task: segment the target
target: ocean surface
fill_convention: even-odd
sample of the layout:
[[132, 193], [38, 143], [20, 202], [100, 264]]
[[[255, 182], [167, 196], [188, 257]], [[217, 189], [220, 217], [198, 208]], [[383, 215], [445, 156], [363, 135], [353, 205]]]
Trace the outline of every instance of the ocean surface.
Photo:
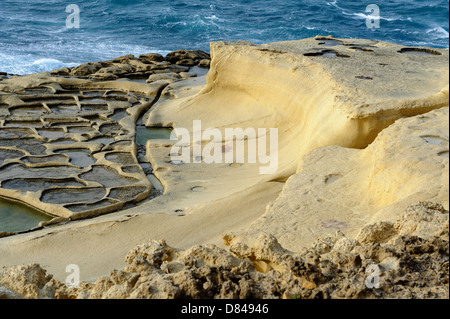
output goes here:
[[[199, 49], [209, 52], [209, 41], [224, 40], [246, 40], [259, 43], [301, 39], [318, 35], [329, 35], [346, 38], [368, 38], [414, 46], [449, 47], [449, 1], [435, 0], [426, 1], [420, 0], [361, 0], [355, 1], [333, 0], [159, 0], [93, 0], [89, 1], [69, 0], [0, 0], [0, 71], [20, 75], [51, 70], [64, 66], [74, 66], [82, 63], [109, 59], [130, 53], [136, 55], [153, 52], [165, 54], [177, 49]], [[379, 28], [368, 29], [366, 22], [371, 12], [366, 12], [367, 5], [377, 4], [380, 13]], [[71, 4], [79, 5], [79, 28], [67, 28], [66, 21], [71, 12], [66, 12], [66, 7]]]

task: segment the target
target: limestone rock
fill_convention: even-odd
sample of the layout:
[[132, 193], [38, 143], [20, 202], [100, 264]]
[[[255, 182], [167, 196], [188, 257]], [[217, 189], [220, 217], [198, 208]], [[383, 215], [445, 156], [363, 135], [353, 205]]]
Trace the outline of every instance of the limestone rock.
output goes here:
[[192, 59], [182, 59], [175, 62], [177, 63], [175, 64], [179, 65], [188, 66], [192, 66], [196, 65], [196, 62]]
[[157, 62], [161, 62], [165, 60], [163, 56], [161, 54], [155, 53], [150, 53], [148, 54], [140, 55], [139, 58], [142, 62], [147, 63]]
[[99, 73], [107, 73], [116, 75], [120, 76], [128, 73], [132, 73], [136, 70], [129, 64], [116, 64], [113, 66], [108, 67], [104, 68], [102, 68], [96, 72]]
[[[445, 107], [425, 114], [400, 120], [380, 133], [373, 143], [363, 150], [351, 149], [333, 146], [316, 149], [304, 157], [301, 171], [290, 177], [278, 199], [268, 207], [265, 214], [251, 225], [250, 229], [270, 233], [277, 237], [282, 245], [291, 250], [297, 250], [311, 242], [317, 237], [331, 236], [338, 229], [353, 239], [383, 242], [395, 231], [393, 224], [398, 217], [397, 212], [403, 210], [417, 201], [430, 201], [442, 203], [448, 209], [449, 184], [448, 180], [449, 162], [448, 157], [444, 156], [448, 150], [448, 118], [449, 108]], [[426, 214], [413, 217], [423, 219], [430, 219]], [[369, 223], [373, 229], [364, 229], [357, 239], [358, 234]], [[365, 231], [369, 233], [372, 238], [367, 238]], [[306, 222], [314, 219], [314, 223]], [[429, 232], [423, 229], [422, 233]]]
[[128, 63], [128, 61], [133, 59], [135, 58], [134, 55], [130, 54], [127, 55], [115, 58], [107, 62], [116, 63]]
[[51, 277], [47, 277], [46, 271], [36, 264], [31, 265], [24, 265], [0, 269], [0, 286], [5, 286], [24, 298], [31, 299], [38, 299], [42, 297], [42, 292], [44, 287]]
[[70, 72], [69, 68], [64, 67], [56, 70], [51, 71], [50, 74], [53, 75], [65, 76], [69, 76], [71, 71]]
[[203, 59], [198, 62], [198, 66], [204, 68], [209, 68], [210, 66], [211, 60], [209, 59]]
[[179, 76], [184, 79], [188, 78], [197, 77], [197, 74], [193, 72], [181, 72], [180, 71]]
[[[273, 236], [261, 233], [254, 239], [248, 233], [224, 235], [224, 241], [231, 247], [228, 251], [213, 245], [197, 245], [185, 250], [172, 248], [164, 241], [151, 241], [138, 245], [126, 255], [128, 266], [121, 270], [112, 270], [109, 276], [100, 277], [95, 283], [81, 283], [79, 288], [69, 288], [52, 278], [39, 265], [5, 267], [0, 272], [0, 295], [6, 298], [109, 299], [155, 299], [192, 298], [248, 299], [283, 298], [356, 298], [360, 299], [369, 298], [448, 298], [449, 277], [448, 272], [449, 243], [448, 236], [448, 213], [438, 203], [422, 202], [407, 208], [399, 217], [382, 242], [378, 241], [381, 226], [366, 227], [365, 236], [362, 243], [338, 233], [334, 237], [321, 238], [309, 248], [293, 253], [283, 248]], [[374, 288], [371, 269], [377, 269], [379, 288]], [[434, 235], [421, 237], [422, 229], [434, 228]], [[260, 265], [261, 261], [276, 266], [264, 269]], [[447, 223], [437, 223], [438, 219], [447, 220]], [[415, 228], [411, 234], [402, 233]]]
[[87, 76], [97, 72], [98, 68], [93, 65], [89, 63], [86, 63], [72, 69], [71, 71], [71, 75], [78, 76]]
[[210, 55], [203, 51], [199, 50], [191, 50], [193, 51], [185, 50], [179, 50], [169, 53], [165, 58], [166, 60], [174, 64], [184, 65], [189, 66], [197, 65], [201, 60], [210, 59]]
[[180, 80], [182, 78], [176, 73], [171, 72], [169, 73], [153, 74], [148, 77], [147, 83], [149, 83], [159, 81], [165, 81], [169, 83], [172, 83]]
[[111, 73], [97, 73], [89, 75], [89, 78], [94, 80], [105, 81], [113, 81], [119, 79], [119, 76], [116, 75]]
[[11, 236], [17, 233], [9, 232], [0, 232], [0, 238]]
[[69, 218], [59, 217], [55, 217], [48, 221], [41, 222], [37, 225], [40, 227], [45, 227], [49, 226], [66, 222], [70, 221], [70, 219]]

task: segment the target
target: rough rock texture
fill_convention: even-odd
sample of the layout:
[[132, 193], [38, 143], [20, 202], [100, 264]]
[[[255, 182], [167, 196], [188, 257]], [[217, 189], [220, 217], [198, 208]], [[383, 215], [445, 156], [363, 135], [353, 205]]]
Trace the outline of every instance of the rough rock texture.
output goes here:
[[[218, 243], [221, 234], [243, 231], [254, 222], [257, 238], [261, 232], [272, 234], [284, 249], [296, 252], [318, 238], [333, 236], [337, 230], [344, 231], [348, 239], [340, 241], [337, 247], [348, 250], [355, 245], [360, 230], [373, 223], [373, 240], [386, 241], [395, 233], [392, 225], [405, 207], [418, 201], [433, 200], [448, 209], [448, 173], [443, 173], [448, 165], [448, 121], [443, 120], [448, 114], [448, 49], [415, 48], [375, 41], [316, 37], [306, 40], [257, 45], [246, 42], [218, 42], [211, 45], [212, 60], [205, 86], [202, 79], [181, 80], [170, 84], [164, 78], [146, 85], [143, 81], [156, 74], [175, 73], [181, 76], [195, 60], [187, 54], [177, 56], [172, 63], [158, 56], [148, 56], [146, 60], [129, 56], [86, 65], [84, 71], [103, 76], [119, 76], [120, 80], [92, 82], [88, 87], [141, 92], [153, 85], [165, 87], [158, 102], [142, 123], [148, 126], [187, 128], [192, 134], [193, 120], [201, 120], [203, 129], [214, 127], [223, 133], [226, 128], [278, 128], [278, 170], [272, 174], [260, 174], [261, 163], [200, 163], [193, 165], [174, 163], [169, 153], [170, 143], [163, 141], [148, 142], [144, 150], [155, 174], [163, 184], [164, 194], [139, 206], [115, 214], [77, 223], [45, 228], [35, 233], [0, 239], [0, 262], [5, 265], [36, 263], [46, 266], [63, 281], [65, 265], [72, 262], [83, 264], [86, 281], [104, 275], [112, 268], [123, 269], [123, 257], [130, 248], [150, 238], [165, 238], [172, 246], [184, 249], [198, 243]], [[15, 94], [26, 95], [28, 89], [56, 89], [55, 79], [30, 77], [24, 87], [17, 78], [0, 81], [0, 115], [7, 117], [12, 113], [30, 112], [29, 107], [51, 108], [52, 104], [39, 101], [24, 104]], [[21, 171], [49, 165], [53, 161], [62, 161], [61, 154], [49, 154], [44, 158], [12, 149], [6, 144], [1, 157], [6, 159], [1, 173], [10, 187], [17, 182], [11, 179]], [[274, 249], [256, 249], [250, 242], [237, 239], [251, 236], [244, 233], [237, 237], [225, 236], [227, 243], [243, 243], [232, 249], [260, 271], [279, 271], [281, 264], [272, 260]], [[150, 268], [162, 276], [143, 280], [140, 289], [161, 296], [177, 294], [178, 285], [159, 285], [175, 280], [171, 274], [161, 275], [160, 268]], [[2, 117], [2, 132], [8, 145], [14, 135], [37, 137], [35, 129]], [[126, 296], [133, 288], [134, 278], [129, 284], [107, 277], [97, 286], [95, 294], [103, 297], [104, 287], [110, 287], [109, 295]], [[89, 131], [115, 134], [119, 126], [113, 125], [68, 126], [76, 137], [88, 139]], [[229, 138], [217, 141], [218, 154], [226, 156], [233, 150]], [[32, 141], [22, 146], [24, 152], [47, 152]], [[123, 147], [123, 138], [134, 136], [130, 130], [106, 147]], [[324, 283], [308, 278], [300, 284], [311, 289]], [[54, 74], [59, 83], [80, 79], [66, 79], [65, 69]], [[138, 112], [130, 114], [126, 124], [135, 127]], [[236, 138], [246, 146], [255, 139], [244, 137]], [[59, 200], [53, 191], [45, 194], [45, 199]], [[29, 126], [46, 124], [34, 117]], [[279, 198], [268, 209], [263, 219], [259, 220], [266, 208], [280, 194]], [[95, 97], [77, 93], [81, 99], [95, 100]], [[223, 295], [232, 295], [237, 288], [227, 288]], [[129, 66], [135, 70], [133, 74], [122, 73]], [[96, 198], [107, 195], [94, 188]], [[272, 239], [265, 240], [273, 247], [278, 247]], [[86, 121], [101, 122], [104, 116]], [[214, 257], [217, 249], [208, 247]], [[101, 157], [109, 164], [115, 161]], [[213, 290], [212, 296], [223, 296]], [[103, 69], [116, 74], [98, 72]], [[118, 181], [108, 177], [107, 183]], [[363, 242], [371, 243], [369, 235]], [[18, 168], [17, 161], [25, 163]], [[86, 289], [83, 297], [91, 293]], [[223, 269], [234, 269], [229, 265]]]
[[185, 50], [178, 50], [168, 54], [165, 59], [170, 62], [181, 65], [191, 66], [196, 65], [205, 66], [206, 64], [205, 60], [210, 60], [210, 55], [200, 50], [195, 50], [191, 51]]
[[92, 63], [86, 63], [76, 67], [70, 68], [63, 68], [50, 72], [52, 75], [86, 77], [100, 81], [104, 81], [115, 80], [121, 78], [145, 78], [155, 74], [169, 72], [181, 72], [188, 71], [188, 67], [197, 66], [208, 68], [210, 63], [210, 55], [200, 50], [180, 50], [169, 53], [166, 57], [156, 53], [152, 53], [141, 55], [137, 58], [132, 55], [128, 55], [116, 58], [109, 61], [105, 61]]
[[165, 241], [151, 241], [137, 246], [126, 255], [127, 266], [123, 269], [111, 271], [110, 276], [100, 278], [94, 283], [81, 283], [79, 288], [70, 288], [46, 275], [46, 271], [38, 265], [4, 267], [0, 272], [0, 296], [7, 298], [65, 298], [117, 299], [130, 298], [134, 299], [211, 298], [229, 299], [274, 298], [420, 298], [449, 298], [449, 213], [440, 204], [422, 202], [407, 209], [396, 222], [377, 222], [362, 229], [356, 240], [346, 237], [340, 230], [332, 237], [320, 239], [309, 248], [293, 253], [284, 249], [272, 235], [264, 233], [252, 238], [243, 235], [229, 234], [224, 236], [224, 241], [229, 247], [229, 251], [210, 245], [198, 245], [186, 250], [175, 249], [167, 245]]
[[[86, 63], [73, 68], [64, 68], [45, 73], [13, 77], [6, 74], [0, 86], [0, 196], [20, 200], [53, 216], [75, 219], [95, 216], [120, 210], [126, 205], [158, 195], [160, 191], [154, 191], [144, 168], [152, 167], [142, 152], [137, 155], [136, 136], [136, 123], [140, 115], [156, 103], [161, 90], [168, 84], [189, 77], [197, 76], [186, 67], [172, 64], [157, 54], [147, 54], [136, 58], [131, 54], [108, 61]], [[139, 82], [134, 82], [129, 79], [148, 79], [149, 85]], [[0, 237], [7, 237], [14, 233], [1, 232]], [[53, 224], [62, 221], [54, 218]]]
[[[136, 122], [140, 113], [146, 110], [155, 101], [159, 91], [163, 89], [164, 84], [147, 85], [142, 92], [131, 92], [126, 83], [121, 85], [94, 82], [87, 80], [52, 77], [42, 74], [14, 78], [4, 81], [5, 85], [13, 87], [12, 92], [5, 92], [0, 89], [0, 108], [2, 113], [0, 117], [0, 195], [22, 201], [49, 214], [72, 220], [101, 214], [122, 209], [126, 203], [140, 201], [151, 196], [153, 186], [146, 176], [136, 155]], [[57, 218], [53, 223], [63, 221]]]
[[[318, 37], [301, 40], [257, 45], [247, 42], [211, 42], [211, 66], [206, 85], [200, 93], [195, 95], [162, 104], [153, 111], [147, 123], [155, 125], [173, 125], [191, 130], [193, 119], [202, 121], [202, 127], [223, 128], [278, 128], [278, 152], [279, 162], [277, 173], [266, 176], [266, 180], [284, 180], [301, 169], [303, 157], [310, 151], [319, 147], [337, 145], [349, 148], [364, 148], [374, 141], [378, 134], [398, 119], [422, 114], [448, 105], [448, 68], [449, 54], [447, 49], [428, 49], [428, 55], [404, 54], [404, 46], [384, 42], [359, 39], [338, 39]], [[413, 53], [421, 48], [408, 47]], [[245, 168], [256, 166], [246, 163]]]

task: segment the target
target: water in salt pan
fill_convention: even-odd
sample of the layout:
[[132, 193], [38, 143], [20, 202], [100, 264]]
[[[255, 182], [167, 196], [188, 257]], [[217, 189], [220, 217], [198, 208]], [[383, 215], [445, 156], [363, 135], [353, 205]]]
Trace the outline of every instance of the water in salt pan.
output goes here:
[[136, 143], [139, 145], [145, 145], [148, 140], [162, 139], [166, 139], [166, 140], [170, 139], [170, 136], [172, 132], [171, 128], [149, 127], [141, 126], [137, 126], [136, 131]]
[[19, 232], [28, 230], [35, 227], [42, 221], [48, 221], [53, 218], [48, 215], [42, 213], [32, 208], [19, 203], [0, 198], [0, 232]]

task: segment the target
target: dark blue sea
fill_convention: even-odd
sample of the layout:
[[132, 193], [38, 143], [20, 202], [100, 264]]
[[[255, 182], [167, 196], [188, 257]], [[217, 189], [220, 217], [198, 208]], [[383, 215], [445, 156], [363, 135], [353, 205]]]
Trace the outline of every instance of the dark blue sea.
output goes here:
[[[246, 40], [259, 43], [301, 39], [318, 35], [329, 35], [346, 38], [368, 38], [407, 45], [449, 48], [449, 1], [437, 0], [424, 1], [418, 0], [361, 0], [355, 1], [333, 0], [152, 0], [94, 0], [90, 1], [68, 0], [0, 0], [0, 71], [16, 74], [25, 74], [50, 70], [64, 66], [72, 66], [87, 62], [104, 60], [131, 53], [137, 55], [152, 52], [166, 53], [180, 49], [200, 49], [209, 52], [209, 42], [219, 40]], [[76, 4], [79, 9], [79, 28], [67, 28], [66, 19], [75, 11], [66, 12], [67, 5]], [[379, 27], [369, 29], [366, 22], [374, 13], [366, 11], [367, 5], [376, 4], [379, 9]]]

